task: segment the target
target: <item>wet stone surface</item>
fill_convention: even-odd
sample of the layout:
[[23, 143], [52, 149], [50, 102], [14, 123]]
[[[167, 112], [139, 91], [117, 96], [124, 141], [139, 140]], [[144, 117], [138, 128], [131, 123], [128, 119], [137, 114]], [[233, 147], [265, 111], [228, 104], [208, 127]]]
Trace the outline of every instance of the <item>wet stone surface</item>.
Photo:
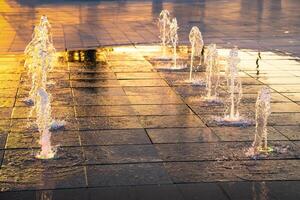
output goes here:
[[[40, 150], [39, 140], [40, 136], [35, 119], [35, 112], [29, 117], [30, 107], [24, 103], [30, 89], [31, 80], [21, 68], [16, 68], [17, 76], [0, 70], [0, 116], [0, 190], [9, 192], [0, 193], [0, 199], [38, 199], [45, 196], [55, 199], [126, 199], [134, 200], [138, 199], [187, 200], [207, 199], [234, 200], [259, 198], [270, 199], [296, 199], [299, 195], [297, 188], [300, 178], [299, 170], [300, 144], [300, 110], [298, 96], [299, 73], [295, 66], [294, 58], [269, 52], [264, 52], [266, 59], [259, 77], [255, 74], [255, 60], [258, 52], [244, 49], [240, 51], [242, 62], [240, 66], [244, 94], [239, 107], [240, 114], [251, 123], [246, 126], [227, 126], [218, 124], [215, 117], [223, 117], [228, 96], [225, 85], [223, 60], [221, 78], [222, 85], [219, 89], [220, 103], [211, 103], [203, 99], [207, 92], [204, 86], [192, 85], [185, 81], [189, 77], [188, 69], [180, 70], [161, 70], [151, 65], [153, 56], [161, 55], [160, 47], [135, 45], [131, 46], [114, 47], [107, 51], [107, 63], [96, 63], [72, 61], [56, 66], [49, 76], [48, 91], [51, 95], [52, 117], [57, 120], [66, 120], [66, 125], [62, 130], [52, 131], [51, 144], [57, 148], [56, 158], [48, 160], [39, 160], [34, 157]], [[275, 151], [251, 157], [246, 155], [253, 141], [255, 133], [255, 105], [257, 93], [264, 83], [272, 88], [271, 108], [272, 112], [268, 121], [268, 144]], [[178, 54], [183, 62], [189, 65], [187, 47], [179, 47]], [[195, 78], [206, 79], [205, 69], [202, 65], [194, 75]], [[228, 53], [227, 49], [219, 49], [222, 60]], [[286, 61], [292, 70], [283, 67], [276, 62], [282, 63]]]

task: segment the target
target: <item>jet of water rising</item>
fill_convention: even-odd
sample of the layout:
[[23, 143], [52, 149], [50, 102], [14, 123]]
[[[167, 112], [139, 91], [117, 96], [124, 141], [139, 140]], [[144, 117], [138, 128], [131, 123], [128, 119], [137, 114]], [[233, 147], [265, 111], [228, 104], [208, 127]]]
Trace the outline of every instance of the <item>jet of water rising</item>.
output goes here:
[[47, 79], [47, 75], [48, 71], [52, 69], [56, 59], [56, 51], [53, 45], [52, 37], [50, 32], [51, 26], [46, 16], [42, 16], [39, 25], [35, 27], [32, 40], [26, 47], [24, 52], [25, 56], [25, 66], [28, 70], [28, 76], [31, 76], [31, 82], [32, 80], [31, 89], [29, 95], [28, 103], [32, 104], [35, 100], [37, 93], [38, 88], [42, 87], [46, 89]]
[[50, 96], [46, 91], [44, 88], [39, 88], [37, 91], [37, 95], [36, 102], [34, 108], [36, 112], [36, 117], [37, 117], [36, 121], [40, 135], [40, 138], [39, 143], [41, 146], [41, 150], [39, 154], [36, 157], [40, 159], [50, 159], [54, 157], [56, 152], [52, 146], [51, 145], [51, 133], [50, 131], [52, 119], [51, 116], [51, 111]]
[[239, 79], [239, 74], [238, 65], [240, 61], [240, 59], [238, 55], [238, 51], [237, 47], [235, 47], [230, 51], [228, 61], [228, 65], [226, 69], [227, 84], [228, 90], [230, 95], [228, 100], [229, 104], [229, 106], [227, 106], [227, 110], [225, 114], [225, 119], [229, 121], [236, 121], [240, 120], [240, 117], [238, 109], [239, 104], [242, 97], [242, 85], [240, 77]]
[[159, 39], [160, 38], [162, 43], [163, 57], [165, 57], [166, 51], [166, 46], [167, 44], [170, 40], [169, 36], [170, 22], [170, 14], [168, 10], [162, 10], [159, 16], [158, 21], [158, 25], [160, 33]]
[[177, 24], [177, 22], [176, 18], [173, 18], [170, 25], [170, 40], [172, 44], [173, 48], [173, 60], [174, 64], [173, 68], [177, 69], [177, 56], [176, 49], [178, 42], [178, 36], [177, 32], [179, 28]]
[[267, 141], [267, 137], [268, 133], [267, 128], [267, 122], [268, 118], [271, 113], [271, 107], [270, 103], [271, 99], [271, 93], [269, 88], [267, 87], [263, 87], [258, 93], [258, 95], [256, 103], [256, 129], [254, 141], [252, 145], [255, 151], [262, 151], [267, 152], [271, 149], [268, 146]]
[[220, 69], [218, 61], [218, 52], [216, 46], [216, 44], [210, 44], [207, 49], [206, 64], [206, 86], [207, 94], [205, 98], [205, 99], [210, 100], [217, 100], [218, 95], [218, 91], [217, 90], [219, 85], [220, 73]]
[[[190, 70], [189, 81], [192, 82], [192, 76], [193, 66], [194, 56], [201, 56], [201, 54], [203, 47], [204, 43], [202, 37], [202, 35], [198, 27], [194, 26], [191, 30], [189, 34], [189, 40], [191, 44], [191, 59]], [[200, 59], [201, 61], [201, 58]]]

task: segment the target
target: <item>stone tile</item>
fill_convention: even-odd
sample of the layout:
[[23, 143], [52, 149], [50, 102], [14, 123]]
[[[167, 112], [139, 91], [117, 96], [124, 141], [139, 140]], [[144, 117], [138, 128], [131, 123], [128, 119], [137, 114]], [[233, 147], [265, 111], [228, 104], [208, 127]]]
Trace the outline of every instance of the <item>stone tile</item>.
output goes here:
[[143, 128], [173, 128], [190, 127], [194, 128], [195, 127], [203, 127], [205, 126], [203, 123], [197, 116], [193, 115], [180, 115], [176, 116], [142, 116], [138, 117], [141, 124]]
[[79, 129], [82, 130], [95, 130], [100, 129], [98, 130], [107, 129], [127, 129], [138, 128], [142, 128], [137, 117], [131, 116], [127, 116], [125, 117], [96, 117], [82, 118], [78, 118]]
[[0, 107], [13, 107], [14, 105], [14, 100], [15, 102], [14, 98], [0, 98]]
[[299, 102], [300, 100], [300, 93], [283, 93], [281, 94], [287, 97], [287, 98], [292, 99], [290, 100], [297, 102], [295, 101]]
[[71, 86], [74, 88], [103, 88], [110, 87], [108, 88], [115, 87], [120, 87], [120, 85], [119, 81], [115, 80], [111, 80], [107, 79], [106, 80], [92, 79], [84, 79], [86, 80], [81, 80], [71, 81]]
[[103, 80], [110, 79], [115, 79], [117, 78], [115, 74], [113, 73], [105, 72], [107, 73], [103, 72], [99, 73], [91, 72], [93, 73], [87, 72], [74, 72], [70, 74], [70, 79], [73, 80], [88, 80], [93, 79], [91, 80], [98, 79], [102, 80], [105, 79]]
[[162, 78], [158, 75], [160, 74], [149, 72], [151, 73], [116, 73], [116, 77], [119, 79], [158, 79]]
[[300, 105], [299, 105], [295, 103], [290, 103], [284, 102], [286, 103], [272, 103], [271, 106], [272, 112], [276, 113], [280, 112], [278, 113], [296, 112], [300, 112]]
[[109, 186], [134, 185], [165, 184], [172, 183], [168, 176], [162, 164], [158, 163], [146, 163], [144, 164], [129, 164], [111, 165], [107, 165], [87, 166], [87, 170], [88, 186], [92, 187], [99, 186]]
[[205, 96], [206, 93], [205, 88], [204, 86], [175, 86], [177, 87], [172, 87], [176, 92], [178, 94], [183, 97], [194, 96], [200, 95], [201, 96]]
[[[227, 109], [228, 108], [226, 104], [208, 104], [203, 106], [195, 105], [190, 105], [191, 109], [196, 113], [199, 115], [224, 115], [224, 114]], [[255, 112], [255, 105], [253, 104], [242, 104], [241, 106], [240, 104], [239, 110], [240, 114], [244, 116], [253, 116]]]
[[299, 164], [299, 160], [262, 160], [256, 161], [253, 160], [249, 161], [236, 161], [214, 162], [178, 162], [166, 163], [164, 164], [168, 173], [172, 179], [174, 183], [202, 182], [229, 181], [242, 181], [247, 180], [251, 181], [274, 180], [299, 180], [299, 174], [296, 169]]
[[[51, 114], [53, 118], [74, 118], [75, 116], [74, 110], [73, 107], [59, 107], [53, 106], [51, 107], [52, 111]], [[30, 117], [30, 113], [32, 109], [31, 107], [14, 107], [13, 113], [12, 114], [12, 118], [17, 119], [23, 119], [32, 118], [36, 118], [36, 113], [34, 112], [33, 111]]]
[[9, 119], [11, 116], [12, 112], [12, 108], [9, 108], [4, 107], [0, 108], [0, 119]]
[[[10, 149], [21, 148], [33, 148], [40, 147], [39, 142], [40, 134], [37, 132], [30, 133], [28, 132], [22, 133], [16, 132], [12, 132], [8, 134], [8, 138], [6, 144], [6, 148]], [[53, 146], [64, 146], [62, 147], [69, 146], [80, 146], [78, 132], [72, 131], [59, 131], [57, 132], [53, 132], [51, 136], [51, 142]]]
[[[38, 130], [36, 123], [33, 119], [13, 119], [11, 122], [11, 131], [14, 132], [37, 132]], [[67, 119], [66, 121], [65, 119], [65, 124], [63, 130], [78, 130], [78, 125], [77, 120], [73, 119]], [[62, 120], [64, 120], [63, 118]], [[54, 130], [53, 132], [55, 132]]]
[[177, 186], [180, 190], [185, 199], [194, 200], [208, 199], [221, 200], [228, 200], [228, 198], [223, 192], [220, 188], [217, 183], [197, 183], [195, 184], [177, 184]]
[[278, 92], [283, 93], [299, 93], [300, 91], [300, 85], [296, 85], [296, 84], [294, 85], [270, 85], [270, 87]]
[[7, 120], [0, 120], [0, 133], [3, 134], [7, 134], [9, 132], [11, 121], [6, 119]]
[[292, 125], [299, 126], [300, 124], [300, 113], [272, 113], [269, 118], [268, 124], [269, 123], [271, 125], [280, 125], [278, 126], [285, 125]]
[[125, 129], [123, 130], [109, 130], [87, 131], [80, 131], [80, 137], [82, 145], [110, 145], [131, 144], [147, 144], [151, 143], [144, 129]]
[[[61, 88], [59, 89], [54, 89], [50, 90], [51, 96], [51, 106], [72, 106], [73, 104], [71, 89], [69, 88]], [[27, 98], [27, 96], [29, 91], [25, 93], [21, 95], [21, 94], [18, 96], [23, 96], [23, 98], [17, 98], [16, 101], [16, 106], [23, 106], [27, 107], [27, 106], [24, 102], [25, 98]]]
[[138, 115], [156, 115], [154, 116], [161, 115], [184, 115], [193, 114], [191, 110], [185, 105], [132, 105], [131, 107], [133, 108], [137, 116]]
[[[154, 162], [158, 162], [162, 160], [159, 158], [155, 148], [151, 145], [122, 145], [120, 146], [97, 146], [85, 147], [83, 148], [84, 150], [87, 164], [104, 164], [125, 163], [133, 163]], [[97, 154], [94, 153], [97, 152]]]
[[125, 96], [125, 94], [122, 88], [116, 87], [112, 87], [114, 88], [73, 88], [74, 95], [75, 97], [86, 96]]
[[178, 143], [199, 142], [215, 142], [219, 140], [217, 136], [213, 133], [212, 133], [210, 129], [206, 128], [165, 128], [163, 129], [147, 129], [147, 132], [153, 143]]
[[[247, 150], [250, 148], [252, 143], [248, 142], [220, 142], [216, 143], [203, 143], [165, 144], [156, 144], [155, 146], [161, 159], [165, 161], [204, 161], [213, 160], [217, 161], [226, 160], [246, 160], [253, 159], [246, 155]], [[284, 141], [278, 142], [269, 142], [268, 145], [274, 148], [274, 152], [271, 153], [267, 156], [263, 155], [257, 156], [256, 160], [257, 159], [273, 159], [271, 160], [280, 159], [297, 159], [300, 150], [298, 146], [290, 142]], [[277, 149], [283, 149], [288, 148], [287, 152], [276, 152]]]
[[300, 185], [299, 181], [283, 181], [277, 182], [279, 181], [275, 181], [273, 182], [266, 182], [266, 183], [269, 193], [270, 194], [278, 199], [283, 199], [296, 200], [299, 198], [300, 194], [299, 189], [298, 189]]
[[185, 183], [206, 182], [227, 181], [232, 180], [237, 181], [242, 180], [236, 175], [237, 171], [233, 172], [232, 169], [233, 165], [227, 166], [227, 162], [223, 163], [217, 162], [172, 162], [164, 164], [168, 174], [171, 178], [174, 183]]
[[274, 181], [268, 181], [266, 182], [237, 182], [223, 183], [221, 184], [224, 189], [231, 199], [235, 200], [242, 199], [253, 199], [257, 198], [274, 199], [289, 199], [293, 200], [294, 199], [298, 199], [299, 193], [296, 189], [300, 182], [296, 181], [280, 181], [282, 182]]
[[[255, 127], [212, 127], [211, 129], [213, 133], [214, 133], [219, 137], [221, 141], [253, 141], [254, 139], [255, 131]], [[275, 129], [274, 128], [269, 126], [268, 129], [268, 139], [271, 140], [287, 140], [287, 138]]]
[[106, 116], [133, 116], [137, 115], [134, 108], [131, 108], [133, 107], [129, 105], [123, 106], [94, 106], [88, 105], [90, 106], [77, 106], [75, 107], [76, 115], [77, 117], [81, 117]]
[[175, 95], [175, 93], [168, 87], [125, 87], [123, 88], [126, 94], [132, 96], [132, 95], [137, 96], [154, 95]]
[[91, 200], [102, 199], [111, 200], [115, 199], [130, 200], [134, 200], [138, 199], [149, 200], [157, 199], [162, 200], [170, 200], [168, 199], [177, 200], [183, 200], [183, 196], [182, 195], [176, 186], [177, 185], [155, 185], [151, 186], [145, 185], [147, 186], [138, 186], [132, 187], [128, 186], [124, 187], [114, 187], [96, 188], [92, 188], [88, 190]]
[[114, 105], [130, 105], [130, 101], [128, 100], [129, 98], [125, 96], [96, 96], [92, 95], [94, 96], [80, 96], [74, 97], [74, 101], [76, 105]]
[[2, 191], [10, 190], [31, 189], [47, 189], [62, 188], [83, 187], [86, 185], [84, 175], [83, 167], [75, 166], [80, 164], [83, 160], [82, 154], [80, 149], [71, 148], [65, 149], [60, 148], [57, 153], [57, 159], [47, 160], [37, 160], [34, 156], [37, 151], [23, 150], [14, 150], [6, 151], [2, 166], [0, 170], [1, 176], [0, 178], [1, 188]]
[[[274, 104], [272, 103], [290, 102], [290, 99], [289, 99], [281, 94], [279, 93], [272, 93], [271, 98], [272, 105]], [[243, 94], [243, 96], [241, 100], [242, 103], [255, 103], [257, 99], [257, 94]]]
[[275, 129], [278, 130], [278, 131], [289, 139], [292, 140], [300, 140], [300, 126], [274, 126]]
[[127, 97], [131, 104], [136, 105], [134, 104], [140, 105], [140, 104], [144, 105], [149, 104], [157, 104], [155, 105], [162, 104], [183, 104], [184, 102], [176, 95], [151, 95], [147, 96], [127, 96]]
[[129, 86], [136, 87], [153, 87], [164, 86], [168, 86], [166, 82], [162, 79], [147, 79], [145, 80], [119, 80], [121, 86], [122, 85], [124, 87], [131, 87]]
[[1, 89], [0, 93], [0, 97], [3, 98], [15, 98], [15, 97], [17, 93], [17, 89], [13, 89], [9, 88], [11, 89]]
[[0, 198], [4, 200], [15, 199], [22, 200], [26, 200], [35, 199], [36, 195], [36, 191], [19, 191], [13, 192], [9, 191], [11, 192], [1, 192], [0, 194]]
[[258, 198], [273, 199], [277, 199], [276, 196], [272, 195], [271, 191], [270, 191], [266, 182], [230, 182], [228, 183], [221, 183], [221, 185], [232, 200], [236, 200], [241, 199], [249, 200]]

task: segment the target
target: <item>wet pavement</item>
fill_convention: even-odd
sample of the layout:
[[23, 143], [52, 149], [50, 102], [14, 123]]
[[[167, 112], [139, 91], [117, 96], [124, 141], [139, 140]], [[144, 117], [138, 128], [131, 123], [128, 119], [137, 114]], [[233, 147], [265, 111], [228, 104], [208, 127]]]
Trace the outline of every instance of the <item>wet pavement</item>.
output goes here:
[[[254, 124], [244, 127], [228, 127], [215, 124], [213, 118], [223, 115], [225, 105], [206, 103], [201, 97], [206, 94], [204, 86], [191, 86], [185, 81], [189, 75], [186, 71], [160, 70], [152, 58], [160, 54], [160, 48], [156, 46], [131, 45], [97, 49], [97, 63], [83, 56], [80, 61], [71, 51], [68, 63], [64, 52], [57, 55], [61, 60], [49, 74], [48, 90], [52, 95], [52, 115], [55, 119], [67, 121], [64, 129], [52, 133], [52, 144], [58, 146], [57, 158], [50, 160], [37, 160], [33, 158], [39, 149], [38, 140], [39, 136], [35, 122], [35, 112], [29, 117], [30, 108], [23, 103], [28, 94], [30, 86], [30, 79], [23, 67], [23, 57], [19, 55], [3, 54], [0, 59], [0, 76], [1, 82], [0, 104], [0, 159], [1, 163], [0, 176], [1, 199], [147, 199], [299, 199], [300, 139], [300, 106], [298, 86], [300, 65], [296, 58], [283, 54], [268, 52], [262, 52], [263, 59], [260, 63], [260, 74], [256, 75], [256, 67], [255, 63], [257, 51], [241, 49], [240, 54], [242, 61], [240, 67], [244, 94], [241, 107], [241, 115], [254, 121], [256, 93], [264, 85], [268, 85], [272, 90], [272, 113], [269, 120], [269, 143], [276, 151], [266, 156], [260, 156], [255, 160], [246, 156], [246, 152], [254, 138], [255, 129]], [[181, 47], [178, 53], [183, 60], [188, 60], [187, 47]], [[221, 59], [228, 53], [228, 49], [219, 49]], [[226, 93], [221, 86], [219, 95], [222, 99], [226, 98]], [[106, 62], [99, 55], [106, 51]], [[199, 69], [198, 77], [204, 77], [203, 70]], [[270, 83], [271, 79], [280, 81]], [[291, 81], [295, 87], [290, 87]], [[285, 64], [279, 66], [277, 62]]]
[[256, 0], [252, 1], [246, 0], [198, 0], [178, 1], [172, 0], [166, 1], [160, 0], [132, 1], [128, 0], [110, 1], [96, 1], [92, 0], [82, 1], [63, 1], [11, 0], [0, 2], [0, 52], [23, 52], [26, 45], [30, 40], [34, 25], [39, 21], [41, 15], [47, 15], [52, 25], [54, 44], [58, 50], [91, 48], [106, 45], [148, 43], [158, 43], [157, 17], [162, 9], [167, 9], [177, 18], [179, 26], [179, 43], [188, 43], [188, 34], [192, 26], [199, 26], [204, 38], [205, 45], [212, 42], [224, 47], [230, 47], [234, 45], [244, 48], [288, 52], [300, 56], [300, 33], [299, 22], [300, 16], [299, 12], [300, 2], [296, 0]]
[[[300, 2], [296, 0], [279, 0], [257, 1], [238, 0], [160, 1], [62, 1], [54, 2], [20, 0], [20, 1], [0, 1], [0, 199], [78, 200], [87, 199], [173, 200], [222, 199], [226, 200], [283, 199], [300, 200], [300, 76], [299, 13]], [[164, 7], [178, 18], [180, 44], [188, 44], [188, 33], [193, 25], [200, 26], [206, 44], [212, 42], [217, 43], [222, 60], [229, 52], [225, 47], [236, 45], [242, 48], [240, 54], [242, 61], [240, 66], [243, 85], [243, 95], [240, 114], [253, 122], [255, 115], [255, 103], [258, 91], [266, 84], [272, 91], [272, 113], [268, 121], [269, 143], [276, 151], [255, 160], [244, 155], [253, 140], [255, 131], [254, 122], [245, 127], [232, 127], [220, 126], [213, 120], [218, 116], [222, 116], [225, 109], [223, 104], [212, 104], [202, 100], [206, 92], [204, 86], [192, 86], [186, 82], [188, 69], [175, 71], [158, 68], [171, 63], [158, 61], [152, 58], [161, 54], [160, 48], [151, 44], [159, 42], [156, 22], [158, 14]], [[52, 24], [54, 46], [59, 50], [70, 50], [67, 57], [63, 52], [58, 54], [60, 61], [48, 75], [48, 90], [52, 96], [52, 118], [67, 121], [65, 129], [53, 132], [51, 140], [58, 149], [57, 158], [50, 160], [36, 160], [34, 156], [39, 150], [39, 135], [35, 121], [35, 112], [29, 117], [30, 108], [24, 102], [30, 89], [30, 80], [23, 66], [24, 60], [22, 53], [30, 39], [33, 28], [42, 14], [46, 14]], [[180, 46], [178, 51], [181, 63], [188, 64], [188, 47]], [[93, 57], [95, 52], [107, 54], [107, 63], [100, 56], [95, 63]], [[262, 59], [259, 63], [259, 73], [256, 68], [257, 49], [261, 51]], [[198, 67], [195, 77], [205, 78], [204, 68]], [[221, 86], [220, 99], [226, 98], [227, 92]], [[77, 49], [92, 49], [83, 52]], [[100, 46], [108, 46], [104, 48], [94, 49]], [[90, 56], [81, 58], [81, 54]]]

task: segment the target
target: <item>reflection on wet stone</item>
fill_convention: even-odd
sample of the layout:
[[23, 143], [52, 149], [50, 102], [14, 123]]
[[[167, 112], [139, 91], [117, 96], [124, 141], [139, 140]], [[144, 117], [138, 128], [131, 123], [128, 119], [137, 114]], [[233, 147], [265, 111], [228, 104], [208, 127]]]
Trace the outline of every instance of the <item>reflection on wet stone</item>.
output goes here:
[[[101, 197], [127, 199], [239, 199], [239, 193], [246, 199], [259, 196], [266, 191], [266, 198], [292, 199], [297, 193], [296, 187], [299, 183], [299, 154], [300, 150], [299, 135], [300, 109], [297, 97], [299, 80], [298, 63], [294, 57], [262, 51], [263, 58], [260, 62], [260, 76], [255, 76], [255, 59], [258, 52], [247, 49], [240, 50], [242, 60], [239, 74], [243, 83], [244, 96], [240, 103], [240, 114], [254, 121], [257, 92], [266, 84], [272, 88], [272, 113], [268, 122], [268, 144], [275, 150], [271, 153], [256, 157], [256, 161], [246, 156], [245, 151], [251, 146], [255, 132], [255, 123], [245, 127], [224, 127], [214, 123], [213, 118], [224, 115], [224, 103], [205, 102], [202, 97], [206, 94], [205, 86], [192, 85], [185, 81], [189, 77], [188, 69], [175, 71], [167, 70], [157, 70], [157, 63], [152, 60], [154, 56], [160, 55], [161, 49], [156, 45], [130, 45], [83, 50], [68, 50], [67, 61], [64, 52], [58, 52], [60, 61], [49, 75], [48, 89], [52, 96], [52, 115], [55, 119], [67, 121], [65, 129], [52, 132], [51, 142], [57, 149], [57, 157], [51, 160], [36, 160], [34, 156], [39, 150], [39, 137], [35, 123], [35, 113], [29, 116], [30, 108], [23, 102], [30, 89], [30, 78], [22, 67], [13, 67], [0, 59], [0, 144], [0, 191], [22, 191], [18, 197], [32, 197], [27, 190], [39, 190], [33, 197], [93, 199]], [[221, 57], [220, 100], [226, 98], [224, 66], [229, 49], [218, 49]], [[179, 62], [184, 62], [189, 65], [189, 47], [179, 45], [177, 53]], [[84, 23], [77, 23], [83, 41], [89, 37], [82, 30], [96, 29], [98, 21], [94, 25], [82, 28]], [[196, 68], [195, 77], [205, 78], [205, 67]], [[124, 32], [131, 33], [127, 30], [109, 32], [106, 41]], [[146, 29], [140, 36], [128, 34], [125, 38], [131, 43], [132, 37], [148, 37]], [[140, 23], [134, 23], [134, 27], [140, 31], [144, 25]], [[65, 30], [64, 34], [68, 35], [72, 26], [64, 26]], [[189, 20], [190, 25], [200, 21], [194, 18]], [[207, 43], [216, 41], [203, 35]], [[108, 29], [103, 29], [97, 40], [105, 34]], [[210, 27], [205, 26], [202, 34], [206, 34]], [[182, 8], [175, 6], [175, 10], [177, 15]], [[126, 4], [132, 3], [127, 1], [122, 4], [126, 10]], [[180, 30], [179, 35], [183, 39], [184, 34]], [[198, 2], [197, 6], [207, 4]], [[183, 31], [188, 27], [181, 26]], [[125, 26], [121, 23], [119, 29]], [[169, 64], [164, 61], [159, 64]], [[241, 34], [248, 34], [241, 30]]]

